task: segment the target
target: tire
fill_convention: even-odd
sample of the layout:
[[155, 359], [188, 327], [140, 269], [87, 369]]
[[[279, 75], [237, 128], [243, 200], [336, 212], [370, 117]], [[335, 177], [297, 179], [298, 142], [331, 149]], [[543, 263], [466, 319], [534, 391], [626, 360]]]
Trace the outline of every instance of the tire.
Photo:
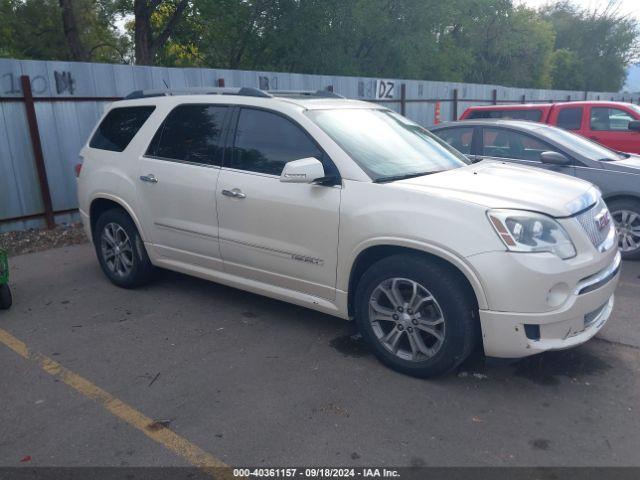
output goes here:
[[9, 309], [12, 305], [12, 294], [10, 288], [7, 284], [2, 284], [0, 287], [0, 310], [4, 310]]
[[618, 238], [620, 251], [623, 259], [630, 260], [636, 260], [640, 259], [640, 201], [633, 199], [621, 199], [613, 200], [607, 204], [618, 231]]
[[154, 269], [149, 259], [143, 242], [134, 223], [126, 212], [120, 209], [112, 209], [105, 212], [98, 218], [94, 233], [94, 243], [97, 256], [103, 271], [113, 284], [123, 288], [135, 288], [148, 283], [151, 279]]
[[[372, 265], [363, 275], [358, 283], [355, 298], [355, 317], [360, 331], [368, 345], [382, 363], [399, 372], [421, 378], [428, 378], [448, 373], [465, 360], [480, 340], [477, 302], [464, 277], [444, 264], [418, 255], [402, 254], [388, 257]], [[403, 303], [401, 312], [397, 307], [400, 301], [393, 302], [385, 292], [392, 292], [395, 281], [395, 291], [401, 294]], [[411, 310], [409, 302], [414, 291], [414, 284], [422, 303], [414, 302], [417, 311]], [[376, 311], [379, 318], [384, 320], [371, 322]], [[394, 338], [397, 352], [391, 351]], [[396, 317], [388, 320], [391, 310]], [[433, 300], [426, 299], [430, 293]], [[384, 344], [385, 337], [390, 339]]]

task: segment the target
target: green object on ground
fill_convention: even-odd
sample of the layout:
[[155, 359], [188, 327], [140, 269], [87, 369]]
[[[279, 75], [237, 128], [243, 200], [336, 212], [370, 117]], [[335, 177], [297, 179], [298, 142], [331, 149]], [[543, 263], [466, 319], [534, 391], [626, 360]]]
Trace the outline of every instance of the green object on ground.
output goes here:
[[0, 285], [7, 284], [9, 277], [9, 268], [7, 255], [6, 250], [0, 249]]

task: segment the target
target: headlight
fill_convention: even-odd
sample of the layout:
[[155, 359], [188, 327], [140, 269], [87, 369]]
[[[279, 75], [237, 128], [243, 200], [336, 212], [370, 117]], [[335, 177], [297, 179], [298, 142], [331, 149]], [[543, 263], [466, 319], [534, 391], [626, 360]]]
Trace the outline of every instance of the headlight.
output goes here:
[[565, 229], [554, 219], [539, 213], [515, 210], [490, 210], [487, 214], [490, 221], [499, 236], [510, 251], [521, 252], [550, 252], [562, 259], [568, 259], [576, 256], [576, 249]]

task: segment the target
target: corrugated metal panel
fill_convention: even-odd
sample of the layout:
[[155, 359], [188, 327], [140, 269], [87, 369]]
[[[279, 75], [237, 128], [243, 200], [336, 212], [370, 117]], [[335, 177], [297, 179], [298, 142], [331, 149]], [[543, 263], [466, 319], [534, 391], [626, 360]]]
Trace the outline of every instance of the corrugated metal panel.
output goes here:
[[[214, 86], [223, 78], [227, 87], [260, 87], [260, 78], [266, 79], [270, 89], [305, 90], [324, 89], [331, 85], [336, 92], [350, 98], [371, 99], [375, 97], [376, 79], [369, 77], [354, 77], [238, 70], [152, 67], [68, 62], [0, 59], [0, 97], [21, 97], [19, 75], [30, 75], [34, 97], [122, 97], [137, 89]], [[73, 169], [79, 150], [107, 104], [99, 101], [79, 102], [36, 102], [36, 110], [54, 210], [64, 210], [76, 207], [76, 189]], [[0, 218], [11, 218], [42, 212], [42, 205], [23, 104], [18, 102], [0, 102]], [[441, 99], [441, 121], [452, 120], [453, 105], [451, 101], [454, 89], [458, 89], [458, 115], [471, 105], [491, 104], [493, 91], [497, 89], [498, 101], [520, 101], [525, 94], [526, 101], [584, 99], [584, 92], [510, 88], [488, 85], [396, 79], [396, 96], [399, 100], [401, 83], [405, 83], [407, 99]], [[426, 126], [434, 122], [435, 104], [410, 102], [406, 106], [406, 116]], [[0, 231], [41, 226], [40, 219], [0, 225]], [[607, 92], [588, 92], [588, 99], [622, 99], [622, 94]], [[77, 221], [77, 215], [61, 215], [57, 221]], [[384, 104], [399, 113], [400, 101]]]

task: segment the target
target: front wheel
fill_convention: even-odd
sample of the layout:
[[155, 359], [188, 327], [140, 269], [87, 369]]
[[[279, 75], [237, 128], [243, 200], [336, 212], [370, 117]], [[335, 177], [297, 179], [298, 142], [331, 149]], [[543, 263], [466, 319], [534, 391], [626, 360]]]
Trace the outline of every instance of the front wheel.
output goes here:
[[456, 367], [470, 354], [478, 339], [477, 307], [475, 298], [463, 276], [445, 265], [418, 255], [394, 255], [377, 262], [367, 270], [360, 280], [356, 291], [355, 306], [356, 321], [363, 336], [381, 362], [393, 369], [416, 377], [427, 378], [447, 373]]
[[636, 260], [640, 259], [640, 202], [633, 199], [622, 199], [610, 202], [608, 206], [617, 229], [619, 246], [620, 251], [623, 258], [629, 260]]
[[7, 284], [2, 284], [0, 287], [0, 309], [9, 309], [12, 305], [12, 296], [10, 288]]

